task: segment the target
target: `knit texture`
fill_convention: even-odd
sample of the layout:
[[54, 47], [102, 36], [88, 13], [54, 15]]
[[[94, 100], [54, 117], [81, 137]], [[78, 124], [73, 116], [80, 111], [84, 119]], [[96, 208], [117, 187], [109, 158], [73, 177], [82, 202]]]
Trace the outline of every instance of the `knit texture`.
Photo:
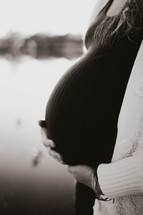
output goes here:
[[[123, 153], [120, 157], [121, 160], [113, 162], [110, 164], [103, 164], [99, 165], [98, 170], [98, 176], [100, 179], [100, 185], [102, 190], [105, 195], [111, 197], [109, 198], [115, 199], [114, 204], [112, 201], [104, 203], [100, 202], [100, 210], [94, 215], [105, 215], [103, 214], [112, 215], [129, 215], [127, 214], [136, 215], [142, 215], [143, 209], [143, 170], [142, 166], [143, 162], [143, 117], [142, 117], [135, 133], [133, 136], [133, 143], [131, 148], [128, 153]], [[96, 208], [95, 211], [96, 213]]]
[[112, 199], [117, 198], [121, 196], [131, 195], [132, 194], [141, 192], [141, 187], [140, 178], [138, 172], [138, 161], [139, 163], [138, 157], [135, 157], [131, 156], [133, 157], [123, 159], [117, 162], [110, 164], [105, 164], [99, 165], [98, 170], [98, 175], [100, 179], [100, 185], [105, 195]]

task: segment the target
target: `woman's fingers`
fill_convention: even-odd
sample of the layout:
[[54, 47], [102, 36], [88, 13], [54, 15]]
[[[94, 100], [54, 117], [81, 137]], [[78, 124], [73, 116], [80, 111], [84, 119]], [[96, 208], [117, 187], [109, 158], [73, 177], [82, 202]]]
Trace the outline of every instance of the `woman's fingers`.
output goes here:
[[61, 155], [55, 151], [50, 148], [49, 147], [49, 151], [48, 149], [50, 155], [54, 158], [59, 162], [63, 164], [64, 163], [62, 159], [63, 159]]
[[41, 133], [42, 141], [44, 145], [44, 146], [54, 148], [55, 147], [55, 143], [50, 139], [47, 138], [46, 128], [46, 124], [44, 120], [40, 120], [38, 123], [41, 128]]
[[42, 141], [44, 145], [44, 146], [48, 147], [53, 148], [55, 147], [55, 143], [50, 139], [48, 139], [44, 130], [43, 129], [42, 127], [41, 130]]
[[47, 137], [46, 126], [46, 124], [44, 120], [40, 120], [38, 123], [41, 128], [41, 133], [42, 141], [44, 145], [44, 146], [48, 147], [48, 150], [49, 154], [59, 162], [63, 164], [64, 164], [62, 156], [54, 150], [52, 149], [55, 148], [55, 144], [52, 140]]
[[38, 123], [40, 127], [45, 128], [46, 128], [46, 121], [44, 120], [39, 120]]

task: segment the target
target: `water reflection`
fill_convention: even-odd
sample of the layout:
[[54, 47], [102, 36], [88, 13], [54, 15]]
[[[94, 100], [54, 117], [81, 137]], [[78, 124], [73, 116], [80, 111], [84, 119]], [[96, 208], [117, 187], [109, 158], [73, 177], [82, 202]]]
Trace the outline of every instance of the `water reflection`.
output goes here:
[[73, 180], [66, 170], [66, 166], [62, 166], [49, 156], [46, 148], [42, 145], [40, 131], [38, 124], [38, 120], [44, 118], [45, 107], [48, 98], [55, 84], [65, 71], [75, 61], [70, 61], [63, 58], [57, 60], [45, 61], [41, 61], [24, 57], [23, 60], [13, 67], [11, 63], [5, 59], [0, 59], [0, 96], [1, 100], [0, 117], [1, 118], [0, 125], [1, 134], [0, 137], [0, 194], [0, 214], [4, 214], [8, 215], [12, 214], [19, 215], [39, 215], [43, 214], [54, 215], [64, 214], [73, 215], [73, 200], [74, 184]]
[[0, 39], [0, 56], [3, 56], [10, 60], [16, 60], [20, 57], [24, 55], [28, 55], [35, 58], [40, 59], [44, 59], [56, 57], [61, 58], [74, 59], [82, 55], [83, 53], [83, 44], [82, 40], [81, 35], [73, 35], [69, 34], [58, 36], [59, 35], [38, 34], [27, 37], [24, 37], [17, 33], [13, 32], [14, 33], [9, 34], [4, 38]]

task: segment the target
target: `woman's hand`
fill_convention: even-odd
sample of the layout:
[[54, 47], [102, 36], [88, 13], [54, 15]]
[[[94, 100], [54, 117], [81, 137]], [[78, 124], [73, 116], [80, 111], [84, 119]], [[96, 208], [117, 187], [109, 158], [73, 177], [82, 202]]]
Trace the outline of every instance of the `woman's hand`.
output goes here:
[[48, 149], [49, 154], [53, 157], [59, 162], [63, 164], [64, 163], [63, 160], [62, 156], [54, 150], [55, 146], [55, 144], [52, 140], [47, 138], [46, 130], [46, 126], [45, 121], [41, 120], [38, 122], [38, 123], [41, 128], [41, 131], [42, 141], [45, 147], [49, 148]]
[[69, 166], [68, 168], [68, 172], [72, 174], [75, 179], [79, 182], [93, 189], [94, 179], [94, 177], [95, 169], [89, 166], [83, 165], [77, 165], [75, 166]]

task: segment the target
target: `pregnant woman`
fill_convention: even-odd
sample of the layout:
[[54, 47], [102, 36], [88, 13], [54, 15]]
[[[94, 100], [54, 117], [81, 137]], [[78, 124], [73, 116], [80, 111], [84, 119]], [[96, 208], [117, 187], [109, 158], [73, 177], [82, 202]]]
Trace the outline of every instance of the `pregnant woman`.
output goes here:
[[[92, 214], [92, 206], [95, 198], [103, 200], [100, 195], [102, 192], [105, 194], [104, 183], [99, 187], [100, 181], [106, 172], [104, 168], [100, 168], [102, 163], [107, 163], [111, 162], [114, 148], [116, 141], [119, 132], [120, 139], [124, 138], [123, 126], [120, 130], [120, 122], [117, 133], [118, 118], [129, 78], [138, 52], [143, 38], [143, 0], [110, 0], [107, 2], [101, 0], [95, 10], [95, 14], [92, 19], [91, 25], [87, 31], [85, 38], [85, 44], [87, 48], [87, 53], [82, 56], [80, 60], [67, 71], [57, 84], [51, 95], [47, 105], [45, 121], [40, 124], [45, 132], [49, 142], [49, 147], [51, 142], [49, 139], [53, 141], [54, 147], [53, 156], [56, 157], [58, 155], [62, 157], [63, 162], [71, 166], [69, 170], [74, 176], [79, 181], [77, 185], [76, 214], [84, 215], [88, 215]], [[128, 106], [129, 110], [123, 108], [123, 114], [119, 117], [128, 125], [127, 130], [129, 134], [133, 130], [128, 127], [136, 128], [143, 111], [138, 113], [131, 111], [133, 108]], [[95, 214], [140, 214], [139, 211], [135, 213], [119, 211], [121, 200], [120, 200], [117, 208], [115, 209], [116, 202], [112, 208], [111, 203], [105, 202], [106, 206], [102, 203], [102, 209]], [[114, 160], [119, 160], [123, 158], [130, 157], [126, 159], [123, 159], [123, 163], [121, 167], [127, 167], [126, 171], [130, 168], [129, 159], [137, 148], [137, 143], [132, 145], [129, 152], [123, 149], [123, 155], [116, 154]], [[113, 174], [113, 169], [121, 170], [119, 162], [112, 169], [112, 164], [107, 164], [109, 176]], [[124, 145], [123, 148], [131, 146], [130, 141], [125, 139], [118, 145]], [[123, 196], [131, 193], [118, 192], [118, 198]], [[131, 113], [138, 115], [135, 118], [131, 117]], [[124, 176], [124, 181], [131, 179]], [[109, 189], [113, 190], [110, 182]], [[117, 195], [110, 195], [111, 199]], [[143, 108], [142, 102], [139, 106]], [[99, 179], [99, 184], [97, 180], [97, 174]], [[124, 120], [120, 117], [124, 115]], [[134, 207], [134, 202], [130, 205]], [[97, 168], [101, 171], [96, 172]], [[118, 178], [122, 176], [119, 173]], [[132, 194], [133, 192], [131, 187], [130, 189]], [[134, 192], [138, 191], [133, 188]], [[117, 180], [120, 185], [120, 180]], [[133, 161], [130, 162], [135, 165]]]

